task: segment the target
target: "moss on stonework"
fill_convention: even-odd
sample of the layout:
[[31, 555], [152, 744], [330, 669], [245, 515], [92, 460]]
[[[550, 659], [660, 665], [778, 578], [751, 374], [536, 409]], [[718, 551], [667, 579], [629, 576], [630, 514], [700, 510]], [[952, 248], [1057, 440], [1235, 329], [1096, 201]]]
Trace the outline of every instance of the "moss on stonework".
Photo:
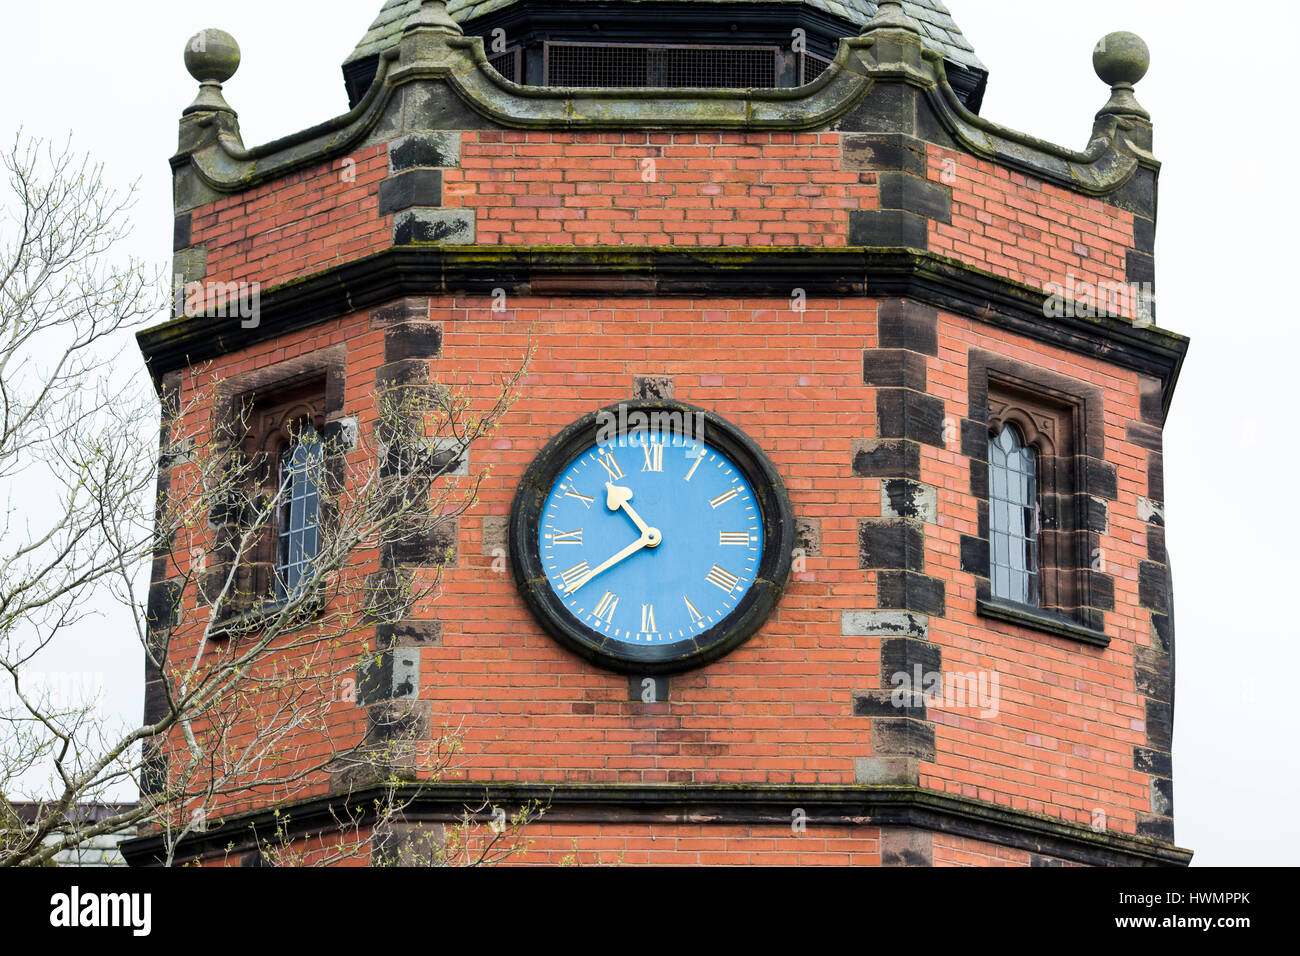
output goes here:
[[[786, 257], [811, 261], [848, 255], [862, 255], [869, 279], [872, 257], [889, 256], [893, 261], [890, 272], [909, 271], [941, 275], [953, 281], [970, 283], [982, 280], [997, 286], [1003, 295], [1011, 294], [1022, 306], [1040, 309], [1049, 295], [1047, 291], [953, 257], [908, 248], [779, 246], [708, 248], [669, 246], [640, 247], [632, 250], [618, 246], [577, 246], [556, 244], [519, 246], [439, 245], [433, 244], [399, 248], [436, 253], [446, 262], [526, 266], [531, 263], [561, 263], [575, 268], [587, 264], [603, 266], [613, 272], [619, 267], [643, 274], [664, 258], [697, 261], [718, 270], [739, 270], [751, 265]], [[391, 254], [395, 247], [368, 254], [345, 264], [294, 277], [264, 291], [263, 295], [283, 296], [295, 289], [315, 283], [343, 268], [357, 268]], [[175, 340], [212, 317], [204, 315], [175, 317], [162, 324], [142, 331], [137, 337], [154, 345]], [[1134, 330], [1173, 343], [1186, 343], [1187, 337], [1153, 325]], [[1131, 323], [1105, 315], [1081, 314], [1075, 319], [1101, 328], [1116, 323], [1131, 327]]]

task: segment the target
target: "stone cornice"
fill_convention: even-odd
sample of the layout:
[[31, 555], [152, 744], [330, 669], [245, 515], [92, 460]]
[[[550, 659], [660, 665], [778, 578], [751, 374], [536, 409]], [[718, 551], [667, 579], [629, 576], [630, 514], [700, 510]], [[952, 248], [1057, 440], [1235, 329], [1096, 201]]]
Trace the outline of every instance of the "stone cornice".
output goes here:
[[[441, 783], [398, 787], [394, 795], [407, 822], [453, 823], [466, 816], [488, 822], [493, 806], [511, 810], [530, 805], [543, 807], [545, 823], [671, 825], [707, 823], [714, 825], [790, 825], [795, 809], [804, 811], [808, 826], [914, 827], [992, 843], [1088, 865], [1115, 866], [1186, 866], [1192, 851], [1127, 834], [1100, 832], [1060, 819], [914, 787], [735, 785], [628, 786], [624, 785]], [[285, 826], [294, 834], [320, 833], [374, 806], [386, 793], [379, 788], [278, 806], [278, 816], [266, 811], [235, 816], [179, 842], [178, 861], [213, 852], [243, 852], [254, 847], [257, 834], [268, 840]], [[165, 837], [155, 834], [126, 841], [119, 848], [131, 866], [156, 864], [165, 852]]]
[[772, 247], [686, 251], [681, 248], [406, 246], [386, 250], [261, 293], [259, 327], [245, 330], [238, 315], [185, 317], [140, 332], [137, 340], [156, 382], [165, 374], [315, 324], [369, 309], [404, 296], [489, 295], [499, 288], [518, 295], [753, 297], [787, 298], [796, 287], [815, 297], [909, 297], [978, 321], [1160, 379], [1167, 411], [1189, 339], [1155, 326], [1139, 327], [1118, 318], [1046, 317], [1044, 309], [1049, 293], [931, 252], [905, 249]]

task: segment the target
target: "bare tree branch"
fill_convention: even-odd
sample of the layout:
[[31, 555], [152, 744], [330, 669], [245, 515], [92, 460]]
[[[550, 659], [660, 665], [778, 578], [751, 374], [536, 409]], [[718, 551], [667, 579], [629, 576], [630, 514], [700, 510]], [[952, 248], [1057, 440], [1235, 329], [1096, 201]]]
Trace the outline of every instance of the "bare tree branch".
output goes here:
[[[20, 137], [0, 160], [8, 179], [0, 236], [0, 490], [0, 678], [0, 865], [43, 865], [87, 840], [137, 827], [163, 835], [169, 864], [186, 838], [241, 810], [290, 803], [309, 793], [352, 793], [352, 781], [364, 781], [375, 804], [339, 815], [329, 833], [305, 837], [283, 819], [278, 839], [257, 845], [264, 859], [278, 864], [331, 862], [371, 853], [394, 827], [408, 827], [398, 784], [436, 780], [463, 764], [461, 727], [437, 733], [395, 709], [395, 727], [376, 740], [357, 733], [356, 679], [382, 652], [365, 637], [438, 599], [443, 562], [405, 569], [386, 557], [405, 542], [427, 541], [475, 506], [486, 472], [457, 473], [473, 445], [490, 437], [511, 408], [532, 349], [486, 402], [434, 385], [396, 387], [377, 396], [374, 418], [357, 428], [354, 442], [326, 446], [318, 547], [294, 588], [275, 595], [250, 591], [245, 569], [278, 521], [286, 487], [266, 491], [255, 462], [239, 453], [248, 417], [226, 412], [226, 382], [209, 368], [190, 368], [160, 423], [156, 396], [116, 373], [123, 337], [166, 306], [166, 286], [135, 261], [114, 259], [132, 201], [107, 188], [100, 168], [64, 150]], [[159, 699], [149, 722], [114, 728], [99, 718], [94, 704], [57, 702], [28, 676], [41, 653], [76, 640], [75, 628], [107, 605], [135, 631]], [[419, 857], [427, 862], [477, 865], [500, 861], [517, 851], [531, 808], [483, 831], [470, 812]], [[96, 820], [77, 811], [124, 788], [140, 789], [140, 802]], [[38, 813], [21, 820], [10, 803], [40, 774]], [[149, 594], [151, 582], [171, 588], [165, 617]], [[24, 495], [38, 486], [48, 500], [44, 508], [29, 508]], [[214, 523], [213, 515], [238, 515], [234, 522]]]

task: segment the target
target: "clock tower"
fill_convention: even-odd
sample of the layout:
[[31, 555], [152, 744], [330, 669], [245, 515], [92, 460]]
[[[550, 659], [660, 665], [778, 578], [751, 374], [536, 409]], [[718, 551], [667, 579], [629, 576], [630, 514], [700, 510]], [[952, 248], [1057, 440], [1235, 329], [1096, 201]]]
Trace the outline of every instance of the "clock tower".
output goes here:
[[[239, 66], [236, 41], [215, 29], [198, 34], [185, 56], [201, 92], [183, 116], [175, 172], [177, 314], [138, 339], [161, 393], [190, 400], [206, 376], [220, 376], [227, 394], [257, 397], [247, 448], [281, 448], [281, 485], [308, 509], [329, 506], [330, 487], [301, 477], [328, 464], [328, 441], [369, 433], [384, 396], [412, 386], [490, 406], [498, 380], [528, 362], [512, 407], [436, 481], [477, 480], [474, 504], [434, 536], [385, 541], [367, 580], [439, 570], [437, 600], [359, 633], [355, 693], [331, 703], [333, 745], [361, 747], [396, 716], [423, 735], [459, 726], [465, 760], [434, 780], [409, 767], [401, 826], [374, 841], [366, 858], [383, 863], [407, 837], [442, 834], [468, 811], [545, 807], [526, 827], [526, 862], [926, 865], [1186, 865], [1192, 854], [1175, 843], [1172, 776], [1174, 617], [1164, 530], [1162, 431], [1188, 341], [1157, 323], [1154, 272], [1157, 178], [1151, 119], [1134, 94], [1150, 56], [1136, 35], [1113, 33], [1097, 45], [1092, 64], [1109, 91], [1081, 151], [1053, 145], [979, 116], [988, 71], [939, 0], [561, 2], [388, 0], [344, 66], [347, 112], [265, 146], [247, 146], [222, 86]], [[297, 787], [219, 806], [175, 848], [180, 859], [260, 858], [253, 832], [279, 812], [302, 841], [371, 794], [356, 776], [321, 772]], [[273, 604], [312, 566], [315, 527], [286, 509], [279, 557], [245, 575]], [[197, 603], [181, 567], [158, 561], [151, 620]], [[160, 858], [164, 837], [146, 832], [122, 848], [136, 865]], [[162, 496], [191, 464], [165, 446]], [[158, 715], [160, 672], [151, 666], [146, 714]], [[159, 758], [155, 786], [176, 769]]]

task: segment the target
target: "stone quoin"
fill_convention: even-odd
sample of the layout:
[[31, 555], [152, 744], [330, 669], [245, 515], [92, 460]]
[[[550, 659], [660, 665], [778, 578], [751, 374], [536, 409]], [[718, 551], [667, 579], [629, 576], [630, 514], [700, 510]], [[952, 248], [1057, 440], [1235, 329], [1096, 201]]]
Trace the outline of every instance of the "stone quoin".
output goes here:
[[[1187, 865], [1192, 853], [1175, 844], [1172, 793], [1174, 615], [1164, 531], [1162, 429], [1189, 341], [1159, 325], [1154, 288], [1157, 179], [1150, 117], [1135, 97], [1150, 55], [1133, 34], [1107, 36], [1092, 58], [1110, 93], [1081, 152], [995, 125], [978, 114], [989, 74], [940, 0], [762, 2], [388, 1], [344, 68], [348, 112], [264, 146], [244, 145], [229, 86], [241, 59], [233, 37], [206, 29], [184, 58], [201, 91], [182, 116], [174, 170], [176, 289], [186, 290], [171, 320], [138, 335], [159, 392], [188, 399], [213, 374], [254, 389], [319, 380], [320, 396], [302, 400], [325, 436], [367, 434], [381, 391], [412, 385], [459, 390], [481, 406], [532, 347], [533, 361], [501, 428], [437, 481], [485, 472], [475, 506], [435, 539], [386, 545], [384, 572], [442, 568], [439, 599], [402, 620], [362, 629], [357, 652], [379, 655], [335, 705], [337, 731], [359, 748], [386, 714], [463, 728], [465, 761], [456, 775], [402, 783], [405, 828], [436, 833], [465, 815], [542, 803], [520, 862], [929, 865]], [[289, 799], [257, 790], [205, 810], [207, 824], [181, 841], [177, 858], [219, 863], [259, 855], [251, 834], [287, 814], [290, 839], [325, 832], [342, 806], [366, 803], [366, 784], [322, 773]], [[163, 559], [154, 564], [152, 622], [198, 602]], [[662, 426], [649, 444], [617, 423], [636, 410], [683, 420], [702, 435]], [[258, 290], [256, 322], [241, 309], [204, 309], [210, 289]], [[146, 831], [121, 848], [135, 866], [161, 859], [164, 837]], [[605, 533], [624, 535], [630, 553], [603, 571], [597, 567]], [[593, 549], [549, 571], [555, 536]], [[164, 444], [161, 496], [187, 462]], [[699, 590], [671, 589], [688, 561], [699, 561]], [[192, 656], [192, 635], [161, 630]]]

